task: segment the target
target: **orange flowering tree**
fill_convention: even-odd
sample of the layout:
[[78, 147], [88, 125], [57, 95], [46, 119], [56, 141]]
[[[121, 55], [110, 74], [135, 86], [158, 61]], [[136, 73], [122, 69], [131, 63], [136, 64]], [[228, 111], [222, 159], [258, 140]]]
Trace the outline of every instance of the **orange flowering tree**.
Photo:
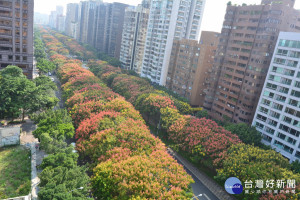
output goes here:
[[187, 175], [185, 171], [181, 165], [178, 165], [174, 159], [164, 151], [159, 150], [151, 153], [151, 156], [142, 155], [130, 156], [117, 162], [110, 160], [100, 163], [94, 170], [94, 174], [92, 178], [93, 195], [98, 198], [111, 199], [115, 198], [120, 199], [189, 199], [193, 196], [189, 186], [192, 181], [191, 177]]

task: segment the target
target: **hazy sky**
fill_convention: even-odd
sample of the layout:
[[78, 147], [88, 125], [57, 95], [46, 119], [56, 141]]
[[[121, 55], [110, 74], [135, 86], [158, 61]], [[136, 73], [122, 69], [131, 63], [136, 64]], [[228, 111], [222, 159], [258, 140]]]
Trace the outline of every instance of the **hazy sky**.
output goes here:
[[[206, 4], [205, 6], [201, 29], [207, 31], [215, 31], [220, 32], [221, 28], [224, 18], [226, 7], [226, 5], [229, 0], [206, 0]], [[46, 14], [50, 14], [50, 10], [51, 11], [56, 9], [56, 5], [61, 5], [65, 7], [66, 10], [66, 4], [71, 3], [77, 3], [81, 1], [79, 0], [35, 0], [35, 12], [45, 13]], [[140, 3], [142, 1], [140, 0], [104, 0], [104, 2], [119, 2], [128, 4], [132, 5], [136, 5]], [[253, 4], [260, 4], [261, 0], [231, 0], [233, 4], [237, 4], [241, 5], [242, 3]], [[295, 8], [300, 10], [300, 0], [296, 0]]]

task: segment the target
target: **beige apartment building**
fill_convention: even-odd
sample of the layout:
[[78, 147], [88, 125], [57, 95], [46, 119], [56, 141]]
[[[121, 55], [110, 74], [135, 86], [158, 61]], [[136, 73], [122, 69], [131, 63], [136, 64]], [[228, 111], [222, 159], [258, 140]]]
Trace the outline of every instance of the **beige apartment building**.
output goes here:
[[0, 70], [10, 65], [14, 65], [18, 66], [23, 69], [24, 74], [29, 78], [32, 78], [33, 68], [33, 16], [34, 0], [1, 0], [0, 3]]
[[216, 56], [210, 79], [211, 84], [206, 94], [204, 106], [210, 113], [213, 118], [220, 120], [226, 119], [236, 123], [244, 122], [250, 124], [252, 121], [272, 57], [278, 36], [280, 31], [300, 32], [300, 11], [294, 9], [294, 0], [262, 0], [261, 5], [248, 5], [236, 6], [228, 5], [227, 8]]
[[183, 39], [174, 41], [167, 76], [166, 87], [178, 94], [190, 100], [190, 104], [193, 106], [202, 106], [204, 101], [205, 93], [209, 85], [209, 76], [213, 63], [219, 39], [219, 33], [213, 32], [203, 31], [201, 34], [200, 42], [193, 40]]

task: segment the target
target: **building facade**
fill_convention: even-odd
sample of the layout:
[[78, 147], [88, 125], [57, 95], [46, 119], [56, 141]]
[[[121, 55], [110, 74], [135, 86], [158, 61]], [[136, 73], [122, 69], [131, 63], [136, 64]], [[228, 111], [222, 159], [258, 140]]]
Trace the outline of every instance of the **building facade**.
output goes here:
[[94, 46], [98, 51], [103, 52], [107, 52], [107, 42], [106, 38], [107, 36], [107, 32], [108, 20], [107, 19], [109, 15], [110, 6], [111, 5], [107, 3], [103, 3], [96, 7], [96, 15], [95, 34], [95, 42]]
[[273, 56], [258, 104], [253, 121], [252, 125], [255, 126], [258, 131], [262, 133], [263, 139], [263, 144], [270, 145], [286, 157], [293, 161], [296, 159], [300, 160], [300, 138], [299, 140], [300, 132], [300, 33], [280, 32]]
[[122, 34], [124, 23], [125, 10], [128, 6], [129, 5], [115, 2], [111, 4], [111, 8], [108, 19], [107, 34], [106, 38], [108, 42], [107, 43], [108, 46], [106, 54], [112, 57], [114, 57], [118, 59], [120, 58], [120, 53], [122, 37]]
[[10, 65], [15, 65], [23, 69], [24, 74], [29, 78], [32, 78], [33, 74], [33, 16], [34, 0], [1, 0], [0, 3], [0, 70]]
[[63, 6], [56, 6], [56, 10], [55, 11], [51, 11], [51, 13], [49, 17], [49, 25], [50, 27], [62, 32], [65, 31], [65, 16], [63, 14]]
[[92, 1], [81, 1], [80, 4], [80, 23], [79, 30], [80, 28], [79, 35], [79, 41], [83, 43], [87, 43], [88, 39], [89, 23], [88, 24], [89, 18], [89, 9], [92, 3]]
[[90, 44], [94, 47], [100, 52], [112, 57], [119, 59], [121, 46], [122, 36], [124, 21], [125, 10], [128, 6], [127, 4], [117, 3], [101, 3], [96, 6], [95, 11], [89, 11], [90, 13], [94, 13], [94, 17], [93, 22], [90, 21], [91, 28], [90, 26], [91, 33], [89, 39], [94, 44]]
[[67, 4], [67, 8], [65, 24], [65, 33], [69, 36], [75, 38], [76, 38], [77, 26], [78, 26], [79, 16], [79, 4], [73, 3], [69, 3], [71, 4]]
[[188, 99], [192, 106], [202, 106], [204, 101], [205, 93], [209, 84], [208, 80], [213, 64], [215, 54], [219, 39], [219, 33], [213, 32], [203, 31], [201, 34], [201, 38], [199, 43], [194, 40], [183, 39], [174, 41], [172, 50], [171, 55], [166, 84], [166, 87], [176, 93]]
[[[123, 31], [122, 34], [122, 38], [120, 54], [120, 60], [122, 64], [122, 68], [129, 70], [133, 70], [140, 75], [141, 69], [144, 52], [145, 43], [146, 39], [147, 28], [149, 13], [149, 9], [144, 7], [143, 8], [143, 4], [136, 7], [127, 7], [125, 11]], [[146, 3], [145, 6], [149, 6]]]
[[64, 32], [65, 30], [65, 16], [61, 15], [60, 15], [58, 16], [57, 17], [57, 25], [56, 29], [61, 32]]
[[180, 0], [176, 1], [166, 0], [153, 0], [150, 6], [150, 10], [145, 49], [142, 68], [141, 76], [149, 78], [153, 82], [158, 83], [161, 85], [165, 85], [172, 47], [174, 40], [186, 39], [197, 40], [199, 39], [200, 29], [205, 1], [206, 0]]
[[57, 24], [57, 16], [58, 16], [56, 11], [51, 11], [50, 15], [49, 16], [49, 26], [52, 28], [56, 28]]
[[234, 6], [228, 5], [217, 52], [210, 80], [211, 84], [207, 91], [204, 104], [204, 108], [210, 111], [211, 116], [218, 120], [226, 119], [235, 123], [243, 122], [251, 124], [255, 111], [260, 93], [262, 89], [272, 56], [279, 32], [283, 31], [300, 32], [300, 26], [299, 22], [300, 12], [293, 8], [294, 1], [290, 0], [275, 1], [269, 0], [263, 0], [260, 5], [252, 5]]

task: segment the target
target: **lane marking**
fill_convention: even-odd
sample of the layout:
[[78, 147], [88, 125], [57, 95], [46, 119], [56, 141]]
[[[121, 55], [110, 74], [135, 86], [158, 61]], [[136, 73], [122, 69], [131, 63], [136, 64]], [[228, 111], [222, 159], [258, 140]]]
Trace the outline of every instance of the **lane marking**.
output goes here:
[[204, 195], [208, 200], [212, 200], [207, 196], [204, 192]]

